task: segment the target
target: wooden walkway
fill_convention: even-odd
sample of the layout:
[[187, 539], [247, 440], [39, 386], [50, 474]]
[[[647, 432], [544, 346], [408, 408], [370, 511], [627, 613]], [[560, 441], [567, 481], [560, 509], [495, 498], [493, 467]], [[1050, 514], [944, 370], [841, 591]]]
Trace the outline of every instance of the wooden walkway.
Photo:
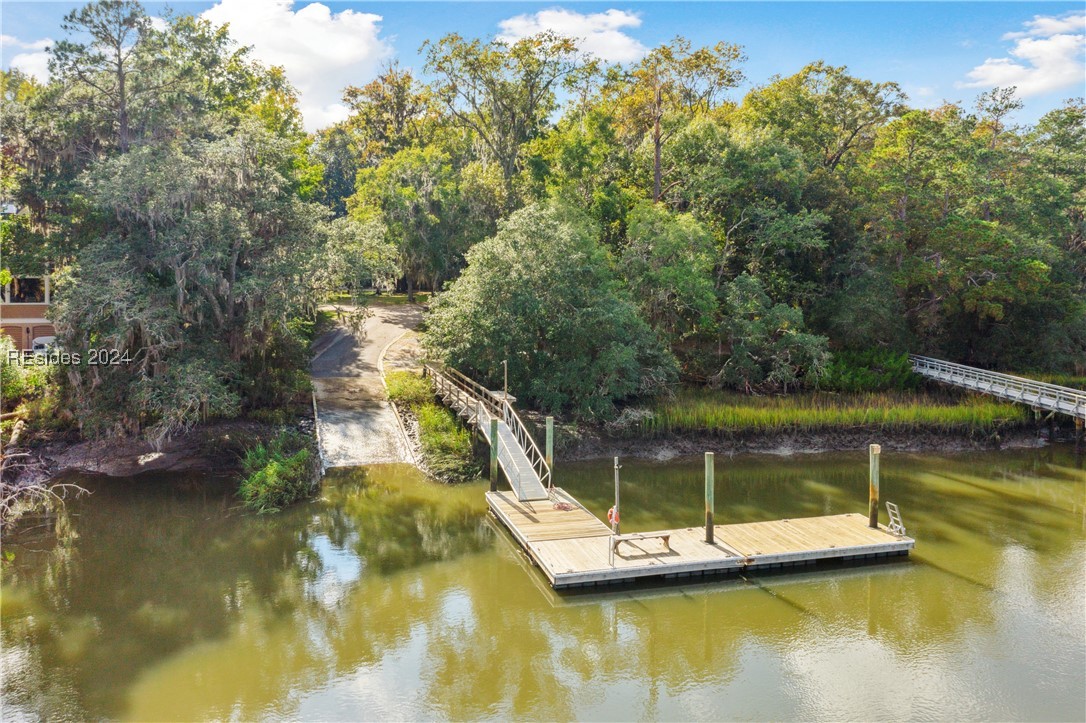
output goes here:
[[657, 537], [621, 543], [616, 554], [611, 554], [612, 537], [610, 528], [563, 490], [554, 488], [555, 499], [572, 507], [569, 511], [557, 510], [552, 500], [522, 501], [509, 492], [489, 492], [486, 496], [491, 511], [504, 524], [556, 588], [611, 584], [652, 577], [682, 577], [811, 564], [822, 560], [868, 558], [907, 554], [914, 546], [914, 539], [893, 534], [884, 527], [870, 529], [865, 515], [851, 514], [714, 526], [714, 544], [705, 543], [705, 527], [692, 527], [649, 533], [670, 536], [668, 547]]

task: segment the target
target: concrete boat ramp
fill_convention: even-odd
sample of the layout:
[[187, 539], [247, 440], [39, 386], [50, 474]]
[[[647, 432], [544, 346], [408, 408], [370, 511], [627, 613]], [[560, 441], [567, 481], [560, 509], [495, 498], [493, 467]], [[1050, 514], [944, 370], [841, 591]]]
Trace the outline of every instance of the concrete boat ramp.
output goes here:
[[374, 316], [366, 321], [364, 336], [355, 335], [340, 325], [319, 340], [310, 367], [314, 390], [318, 435], [324, 467], [350, 467], [370, 464], [404, 462], [415, 463], [397, 415], [388, 399], [382, 376], [384, 361], [389, 349], [417, 326], [422, 317], [420, 308], [413, 305], [375, 305], [371, 307]]

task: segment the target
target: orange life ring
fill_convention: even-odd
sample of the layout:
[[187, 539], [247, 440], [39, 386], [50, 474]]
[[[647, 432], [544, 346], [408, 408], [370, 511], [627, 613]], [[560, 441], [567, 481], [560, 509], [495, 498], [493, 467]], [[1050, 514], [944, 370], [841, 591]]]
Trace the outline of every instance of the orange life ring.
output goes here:
[[611, 507], [608, 511], [607, 516], [608, 522], [612, 524], [619, 524], [619, 513], [615, 507]]

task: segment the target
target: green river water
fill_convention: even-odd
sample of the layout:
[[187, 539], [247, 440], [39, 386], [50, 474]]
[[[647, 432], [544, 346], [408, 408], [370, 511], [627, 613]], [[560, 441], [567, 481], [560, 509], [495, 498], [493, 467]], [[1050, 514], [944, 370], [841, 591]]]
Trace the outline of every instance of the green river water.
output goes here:
[[[276, 515], [253, 515], [238, 508], [228, 479], [185, 476], [80, 480], [94, 494], [69, 504], [59, 539], [32, 525], [4, 541], [2, 608], [3, 719], [464, 719], [990, 719], [1083, 720], [1086, 716], [1086, 472], [1067, 448], [945, 456], [882, 454], [882, 497], [898, 503], [917, 548], [910, 559], [867, 566], [833, 566], [796, 573], [557, 595], [486, 512], [483, 483], [451, 488], [429, 482], [408, 466], [378, 466], [329, 474], [319, 499]], [[866, 454], [717, 458], [717, 523], [866, 511]], [[623, 460], [623, 531], [698, 525], [702, 518], [701, 458], [656, 463]], [[558, 463], [557, 482], [603, 518], [613, 493], [611, 462]]]

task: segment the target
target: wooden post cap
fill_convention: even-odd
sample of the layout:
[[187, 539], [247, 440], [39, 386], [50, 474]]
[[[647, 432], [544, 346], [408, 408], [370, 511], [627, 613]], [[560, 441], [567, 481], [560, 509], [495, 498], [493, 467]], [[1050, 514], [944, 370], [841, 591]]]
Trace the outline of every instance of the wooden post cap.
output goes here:
[[876, 454], [881, 454], [881, 445], [877, 444], [871, 444], [869, 448], [871, 453]]

